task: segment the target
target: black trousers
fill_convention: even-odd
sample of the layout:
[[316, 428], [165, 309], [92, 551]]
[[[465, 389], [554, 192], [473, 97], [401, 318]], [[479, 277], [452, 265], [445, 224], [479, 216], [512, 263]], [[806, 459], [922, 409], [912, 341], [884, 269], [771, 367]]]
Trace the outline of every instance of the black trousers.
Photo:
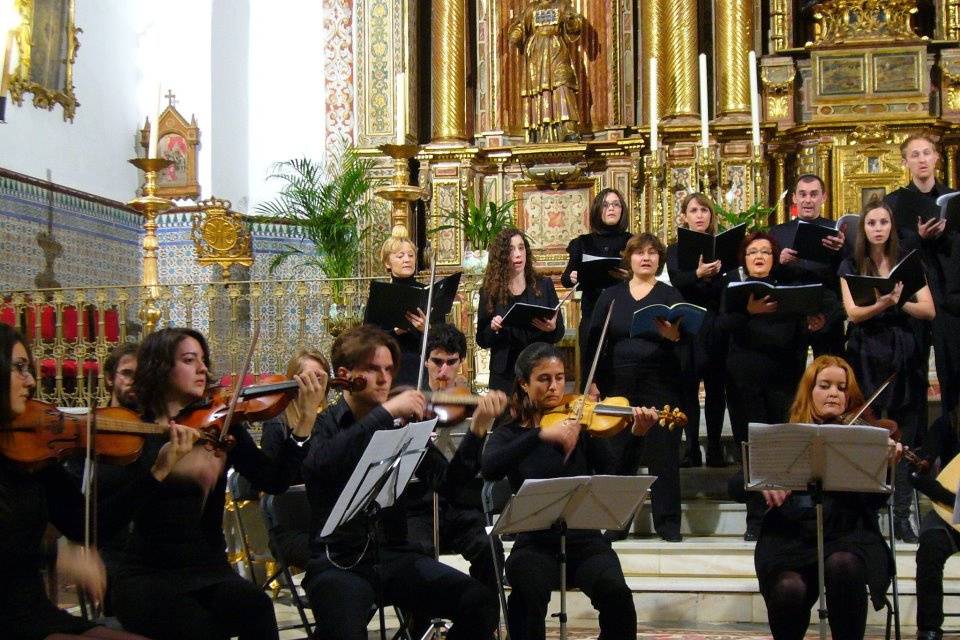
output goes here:
[[943, 576], [944, 566], [948, 558], [960, 551], [960, 533], [950, 527], [934, 512], [929, 512], [924, 519], [923, 525], [919, 539], [919, 545], [916, 556], [917, 624], [918, 631], [940, 631], [944, 620], [943, 607]]
[[688, 422], [684, 429], [686, 440], [686, 454], [688, 458], [699, 458], [699, 437], [700, 419], [699, 386], [701, 379], [704, 384], [705, 396], [704, 409], [707, 432], [707, 452], [715, 454], [722, 454], [722, 447], [721, 443], [724, 415], [727, 403], [725, 373], [722, 368], [707, 367], [699, 374], [688, 379], [685, 384], [683, 405], [686, 409]]
[[226, 640], [236, 635], [242, 640], [275, 640], [279, 637], [272, 601], [259, 586], [243, 578], [225, 566], [222, 577], [211, 583], [192, 589], [174, 575], [126, 575], [116, 578], [112, 592], [115, 611], [125, 630], [143, 635], [155, 640]]
[[[864, 638], [867, 608], [866, 566], [858, 556], [849, 552], [837, 552], [825, 557], [825, 587], [828, 616], [832, 637], [841, 640], [855, 640]], [[819, 580], [816, 564], [796, 571], [785, 571], [780, 573], [763, 595], [767, 607], [769, 623], [774, 640], [803, 640], [810, 622], [810, 609], [818, 599]]]
[[[588, 596], [599, 615], [600, 637], [604, 640], [637, 639], [636, 613], [631, 592], [626, 583], [618, 557], [609, 544], [598, 535], [585, 540], [567, 542], [567, 587], [579, 588]], [[515, 546], [506, 562], [506, 576], [512, 588], [508, 603], [508, 620], [510, 637], [514, 640], [539, 640], [545, 638], [545, 623], [551, 592], [560, 587], [560, 565], [558, 557], [559, 548], [532, 543]]]
[[396, 605], [420, 618], [442, 617], [454, 622], [447, 636], [450, 640], [489, 640], [497, 626], [498, 607], [495, 593], [476, 580], [421, 553], [407, 550], [387, 548], [380, 551], [378, 564], [372, 559], [373, 552], [368, 552], [358, 565], [348, 570], [337, 568], [325, 556], [315, 557], [309, 562], [303, 585], [307, 593], [322, 638], [341, 640], [367, 640], [366, 629], [382, 592], [382, 605]]

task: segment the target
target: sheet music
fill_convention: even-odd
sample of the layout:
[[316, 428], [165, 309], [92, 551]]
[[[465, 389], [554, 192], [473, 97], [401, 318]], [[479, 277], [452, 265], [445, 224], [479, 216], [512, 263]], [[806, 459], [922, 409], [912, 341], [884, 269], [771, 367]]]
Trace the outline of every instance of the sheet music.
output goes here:
[[402, 493], [418, 465], [431, 434], [437, 422], [436, 418], [432, 420], [408, 424], [404, 428], [379, 430], [374, 433], [324, 525], [320, 535], [324, 537], [333, 534], [337, 527], [354, 518], [365, 504], [362, 499], [373, 490], [384, 473], [391, 472], [383, 466], [393, 464], [402, 449], [405, 453], [396, 466], [395, 476], [385, 484], [377, 495], [376, 501], [382, 509], [391, 506]]
[[889, 433], [884, 429], [867, 426], [838, 425], [786, 424], [771, 425], [751, 423], [749, 427], [749, 451], [747, 488], [752, 490], [777, 489], [806, 490], [808, 484], [817, 479], [822, 480], [824, 490], [837, 491], [889, 492], [892, 488], [888, 482]]

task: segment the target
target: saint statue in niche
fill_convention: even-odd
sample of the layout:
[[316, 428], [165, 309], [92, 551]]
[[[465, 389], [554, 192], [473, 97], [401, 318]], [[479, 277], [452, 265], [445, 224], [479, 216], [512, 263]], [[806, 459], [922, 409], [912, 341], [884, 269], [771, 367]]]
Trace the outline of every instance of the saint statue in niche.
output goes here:
[[583, 34], [584, 18], [574, 8], [570, 0], [534, 0], [510, 23], [508, 34], [510, 42], [522, 50], [523, 60], [520, 90], [524, 113], [524, 126], [527, 142], [578, 141], [580, 118], [578, 105], [579, 83], [574, 62], [577, 44]]

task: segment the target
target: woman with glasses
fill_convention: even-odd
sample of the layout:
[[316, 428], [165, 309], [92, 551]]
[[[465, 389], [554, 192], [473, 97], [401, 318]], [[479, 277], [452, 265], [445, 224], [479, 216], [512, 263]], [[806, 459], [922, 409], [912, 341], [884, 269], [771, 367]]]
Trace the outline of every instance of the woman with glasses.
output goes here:
[[598, 283], [582, 281], [580, 277], [585, 257], [619, 258], [631, 234], [627, 231], [628, 223], [627, 207], [623, 197], [617, 189], [605, 188], [599, 192], [591, 204], [589, 216], [590, 231], [571, 240], [567, 248], [569, 259], [561, 278], [561, 284], [568, 288], [578, 284], [581, 295], [578, 337], [581, 356], [581, 379], [585, 379], [589, 369], [590, 359], [586, 350], [586, 342], [592, 314], [599, 296], [605, 287], [616, 283], [614, 276]]
[[[104, 567], [95, 549], [78, 546], [84, 537], [84, 498], [63, 466], [53, 463], [37, 471], [26, 471], [0, 453], [0, 555], [4, 560], [0, 565], [0, 633], [7, 640], [30, 640], [88, 638], [115, 640], [142, 640], [141, 636], [109, 629], [71, 615], [54, 606], [46, 592], [40, 569], [46, 564], [55, 570], [60, 581], [75, 584], [95, 602], [101, 601], [107, 584]], [[104, 537], [118, 532], [158, 489], [178, 460], [191, 450], [196, 439], [195, 431], [171, 423], [169, 438], [147, 471], [140, 473], [96, 508], [98, 532]], [[16, 418], [24, 413], [36, 384], [29, 348], [21, 336], [6, 324], [0, 324], [0, 431], [9, 428]], [[42, 539], [49, 524], [53, 526], [70, 541], [55, 547], [48, 553], [42, 552]]]
[[[935, 309], [930, 289], [925, 284], [909, 302], [900, 300], [904, 285], [900, 282], [890, 293], [877, 296], [875, 302], [866, 306], [855, 305], [847, 280], [841, 278], [841, 291], [843, 303], [849, 321], [847, 331], [847, 355], [866, 394], [870, 395], [892, 374], [897, 373], [892, 383], [872, 404], [876, 411], [895, 420], [900, 428], [903, 445], [914, 446], [922, 416], [921, 402], [926, 392], [924, 357], [916, 327], [926, 325], [935, 317]], [[893, 214], [886, 204], [872, 200], [865, 206], [859, 222], [854, 255], [842, 262], [838, 271], [841, 276], [855, 274], [887, 277], [892, 269], [904, 256], [899, 247]], [[897, 538], [915, 540], [916, 536], [909, 521], [912, 491], [909, 481], [909, 470], [904, 462], [897, 470], [894, 501], [895, 531]]]
[[[747, 440], [749, 422], [780, 423], [786, 419], [791, 400], [805, 365], [807, 332], [823, 329], [823, 316], [805, 316], [795, 313], [779, 313], [775, 302], [768, 296], [758, 298], [751, 295], [744, 309], [732, 308], [722, 300], [717, 325], [727, 340], [726, 378], [728, 407], [733, 434], [739, 452], [740, 444]], [[740, 257], [741, 270], [730, 271], [724, 279], [725, 291], [730, 282], [742, 279], [777, 284], [772, 271], [779, 247], [772, 236], [764, 232], [753, 232], [746, 236], [741, 246]], [[752, 494], [747, 503], [747, 527], [744, 540], [756, 540], [763, 511], [763, 504], [756, 494]]]
[[[680, 467], [699, 467], [702, 463], [699, 441], [700, 416], [699, 387], [702, 379], [705, 390], [705, 413], [708, 443], [706, 458], [707, 466], [725, 466], [721, 444], [721, 436], [726, 405], [724, 373], [725, 343], [711, 330], [719, 310], [723, 274], [720, 260], [704, 263], [702, 259], [695, 269], [680, 269], [678, 242], [667, 248], [667, 267], [671, 285], [677, 288], [686, 302], [702, 306], [708, 310], [701, 333], [688, 350], [688, 375], [684, 376], [687, 414], [689, 419], [685, 429], [686, 441], [686, 455]], [[702, 193], [690, 193], [681, 203], [680, 226], [702, 233], [716, 235], [717, 223], [710, 200]]]

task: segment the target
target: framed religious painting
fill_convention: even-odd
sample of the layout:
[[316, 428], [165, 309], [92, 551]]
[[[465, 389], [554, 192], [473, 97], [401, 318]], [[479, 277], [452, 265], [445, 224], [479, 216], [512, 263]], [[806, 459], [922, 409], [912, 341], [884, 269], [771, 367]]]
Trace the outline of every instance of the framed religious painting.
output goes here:
[[[198, 169], [197, 160], [200, 138], [200, 131], [194, 116], [189, 123], [175, 108], [172, 94], [169, 94], [170, 103], [161, 114], [159, 120], [158, 154], [173, 163], [157, 175], [158, 187], [158, 196], [176, 200], [183, 199], [191, 199], [196, 200], [200, 199], [201, 190], [198, 180]], [[140, 131], [140, 143], [144, 150], [148, 148], [150, 123]]]
[[516, 211], [518, 226], [528, 237], [538, 265], [547, 272], [561, 271], [567, 260], [566, 248], [570, 240], [586, 232], [589, 228], [589, 208], [599, 188], [599, 179], [581, 178], [561, 185], [555, 189], [529, 181], [518, 181], [513, 184], [514, 196], [517, 202]]
[[75, 25], [75, 0], [13, 0], [22, 20], [16, 36], [17, 64], [12, 73], [9, 88], [11, 100], [21, 106], [26, 94], [32, 94], [34, 106], [50, 110], [59, 104], [63, 109], [64, 121], [73, 121], [79, 103], [74, 92], [73, 69], [79, 43], [78, 36], [81, 30]]

